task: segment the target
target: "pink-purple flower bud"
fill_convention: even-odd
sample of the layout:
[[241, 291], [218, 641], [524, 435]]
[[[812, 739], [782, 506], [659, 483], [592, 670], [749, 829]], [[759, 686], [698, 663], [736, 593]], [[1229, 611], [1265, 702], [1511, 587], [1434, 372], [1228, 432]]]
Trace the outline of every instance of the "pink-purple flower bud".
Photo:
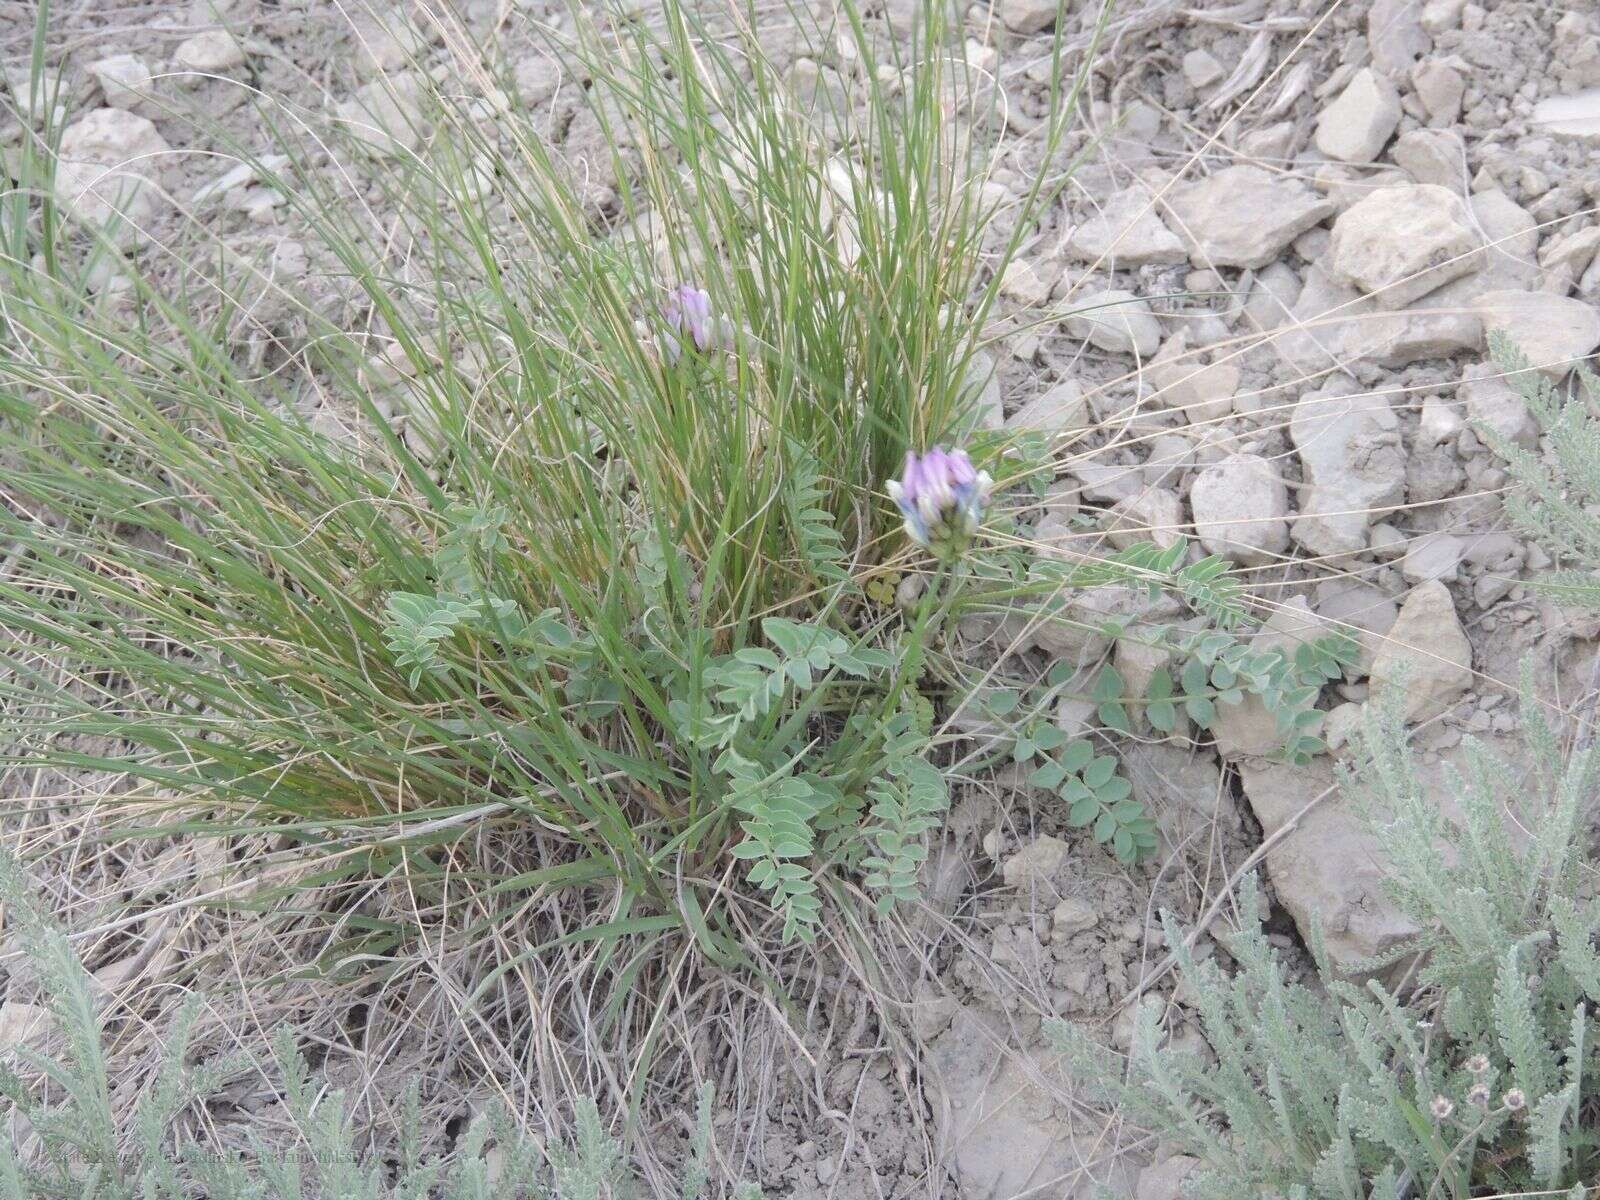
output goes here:
[[908, 452], [901, 480], [888, 482], [887, 489], [904, 518], [904, 528], [909, 538], [946, 560], [960, 556], [981, 523], [993, 483], [988, 474], [975, 469], [964, 449], [948, 451], [937, 445], [919, 457], [915, 452]]
[[709, 292], [689, 284], [682, 284], [670, 291], [663, 307], [663, 319], [671, 333], [661, 339], [663, 352], [668, 361], [676, 362], [690, 346], [700, 353], [731, 349], [733, 344], [733, 326], [729, 320], [714, 313]]

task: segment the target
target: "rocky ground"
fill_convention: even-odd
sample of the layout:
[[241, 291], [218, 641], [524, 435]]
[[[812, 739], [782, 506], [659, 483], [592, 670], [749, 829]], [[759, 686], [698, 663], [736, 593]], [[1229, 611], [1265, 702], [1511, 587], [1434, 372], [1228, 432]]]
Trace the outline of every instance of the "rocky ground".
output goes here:
[[[1168, 1200], [1183, 1169], [1136, 1131], [1078, 1104], [1042, 1042], [1041, 1019], [1065, 1015], [1125, 1042], [1134, 1004], [1158, 1005], [1173, 1038], [1205, 1046], [1165, 965], [1158, 908], [1195, 927], [1198, 954], [1222, 953], [1206, 932], [1243, 869], [1263, 864], [1275, 904], [1272, 938], [1298, 956], [1302, 923], [1319, 915], [1336, 959], [1354, 963], [1407, 934], [1378, 889], [1377, 849], [1333, 790], [1334, 765], [1373, 692], [1401, 676], [1427, 776], [1443, 805], [1461, 738], [1473, 733], [1513, 753], [1518, 665], [1531, 654], [1543, 699], [1568, 704], [1584, 690], [1596, 637], [1524, 586], [1550, 562], [1506, 525], [1501, 462], [1471, 427], [1478, 420], [1536, 453], [1542, 442], [1524, 402], [1486, 357], [1486, 332], [1503, 329], [1553, 379], [1600, 346], [1600, 176], [1600, 15], [1539, 0], [1200, 0], [1193, 4], [1127, 2], [1113, 11], [1085, 117], [1097, 148], [1006, 276], [987, 424], [1076, 435], [1047, 506], [1026, 516], [1035, 540], [1185, 532], [1246, 568], [1271, 640], [1355, 628], [1362, 658], [1327, 695], [1329, 754], [1297, 768], [1267, 758], [1278, 738], [1270, 714], [1250, 702], [1226, 712], [1213, 743], [1118, 742], [1137, 790], [1161, 816], [1165, 852], [1150, 868], [1124, 869], [1020, 785], [968, 796], [954, 814], [929, 872], [930, 903], [903, 999], [909, 1043], [863, 1018], [820, 1016], [809, 1087], [762, 1086], [738, 1113], [747, 1168], [777, 1196], [1086, 1196], [1092, 1180], [1145, 1200]], [[309, 0], [198, 0], [194, 6], [82, 5], [60, 9], [71, 110], [57, 190], [66, 206], [92, 218], [104, 166], [138, 159], [123, 207], [151, 229], [198, 212], [231, 248], [338, 306], [352, 299], [320, 270], [282, 196], [227, 160], [225, 142], [180, 116], [186, 105], [223, 118], [230, 135], [258, 152], [270, 146], [239, 85], [340, 114], [365, 129], [368, 173], [424, 135], [404, 122], [412, 61], [445, 72], [449, 54], [403, 6], [350, 13]], [[1042, 168], [1037, 136], [1054, 22], [1082, 46], [1090, 25], [1079, 5], [1039, 0], [976, 0], [966, 10], [968, 60], [994, 73], [1007, 103], [991, 183], [1017, 192]], [[534, 49], [529, 23], [567, 19], [540, 1], [464, 0], [460, 14], [481, 43], [495, 46], [556, 145], [574, 161], [598, 155], [599, 133], [562, 65]], [[1040, 661], [1069, 652], [1037, 631], [974, 630], [977, 647]], [[852, 65], [838, 50], [777, 46], [796, 79], [826, 82]], [[885, 0], [875, 8], [875, 37], [906, 37], [916, 0]], [[0, 59], [22, 64], [31, 15], [0, 26]], [[356, 438], [348, 412], [314, 410], [323, 428]], [[1064, 701], [1061, 723], [1079, 733], [1086, 713]], [[256, 313], [248, 337], [274, 327], [274, 313]], [[847, 986], [827, 1002], [852, 1009]]]

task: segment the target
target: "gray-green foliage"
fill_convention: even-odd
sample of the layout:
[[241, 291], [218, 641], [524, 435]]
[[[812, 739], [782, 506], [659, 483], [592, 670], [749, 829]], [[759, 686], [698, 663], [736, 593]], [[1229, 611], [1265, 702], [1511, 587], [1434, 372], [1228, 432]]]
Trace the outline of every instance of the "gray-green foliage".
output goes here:
[[[1111, 638], [1134, 640], [1164, 656], [1167, 664], [1154, 670], [1139, 695], [1113, 664], [1101, 665], [1086, 693], [1103, 728], [1132, 736], [1138, 713], [1159, 734], [1175, 735], [1185, 719], [1204, 731], [1214, 727], [1219, 705], [1234, 706], [1255, 695], [1275, 720], [1285, 760], [1303, 763], [1324, 747], [1315, 730], [1323, 715], [1316, 705], [1324, 685], [1339, 676], [1355, 654], [1354, 639], [1339, 632], [1287, 649], [1277, 646], [1259, 649], [1229, 631], [1244, 618], [1219, 559], [1209, 557], [1183, 566], [1187, 543], [1162, 551], [1151, 544], [1133, 547], [1121, 557], [1128, 566], [1150, 572], [1169, 593], [1183, 597], [1206, 622], [1202, 629], [1161, 626], [1129, 628], [1127, 622], [1109, 621], [1101, 631]], [[1062, 662], [1034, 688], [994, 687], [973, 702], [973, 707], [1016, 730], [1009, 752], [1016, 764], [1032, 768], [1029, 784], [1060, 796], [1072, 826], [1087, 828], [1122, 861], [1133, 861], [1156, 850], [1157, 828], [1112, 754], [1098, 753], [1089, 738], [1070, 739], [1047, 713], [1057, 696], [1066, 695], [1076, 673], [1072, 663]]]
[[[17, 944], [35, 969], [60, 1036], [61, 1052], [53, 1057], [25, 1045], [17, 1050], [16, 1069], [0, 1063], [0, 1120], [27, 1136], [0, 1138], [0, 1200], [186, 1200], [199, 1193], [213, 1200], [373, 1200], [386, 1195], [412, 1200], [590, 1200], [646, 1194], [633, 1178], [621, 1143], [608, 1132], [592, 1099], [574, 1100], [575, 1136], [571, 1142], [543, 1148], [498, 1112], [473, 1120], [450, 1158], [423, 1155], [418, 1142], [423, 1125], [416, 1086], [407, 1091], [393, 1164], [357, 1151], [357, 1133], [342, 1091], [326, 1089], [316, 1080], [289, 1027], [278, 1028], [269, 1066], [244, 1060], [187, 1063], [191, 1032], [203, 1002], [195, 995], [182, 1006], [166, 1033], [161, 1065], [136, 1104], [129, 1143], [120, 1139], [110, 1092], [104, 1034], [90, 979], [64, 934], [39, 912], [15, 860], [0, 854], [0, 898]], [[276, 1078], [285, 1108], [305, 1143], [296, 1147], [268, 1146], [251, 1130], [245, 1155], [219, 1155], [171, 1133], [172, 1120], [183, 1107], [211, 1094], [243, 1068], [268, 1071]], [[710, 1182], [711, 1096], [709, 1083], [700, 1094], [680, 1192], [684, 1200], [705, 1200]], [[734, 1189], [739, 1200], [759, 1200], [760, 1189], [747, 1184]]]
[[1593, 570], [1600, 561], [1600, 520], [1594, 515], [1600, 500], [1600, 420], [1592, 407], [1600, 401], [1600, 379], [1587, 369], [1578, 370], [1584, 395], [1565, 400], [1555, 382], [1531, 365], [1526, 356], [1500, 331], [1489, 334], [1490, 355], [1525, 402], [1546, 438], [1547, 450], [1519, 446], [1488, 422], [1476, 421], [1473, 428], [1506, 462], [1507, 472], [1517, 486], [1506, 500], [1506, 511], [1523, 531], [1532, 537], [1564, 567], [1537, 582], [1564, 603], [1600, 609], [1600, 583]]
[[1169, 914], [1166, 935], [1215, 1060], [1162, 1047], [1156, 1015], [1143, 1009], [1129, 1056], [1124, 1062], [1069, 1025], [1055, 1029], [1076, 1073], [1202, 1161], [1191, 1182], [1195, 1197], [1274, 1195], [1339, 1200], [1403, 1196], [1459, 1198], [1593, 1185], [1600, 1179], [1600, 1062], [1594, 1006], [1600, 1002], [1599, 908], [1587, 855], [1586, 820], [1597, 779], [1595, 754], [1585, 747], [1567, 756], [1531, 702], [1525, 706], [1531, 768], [1518, 767], [1469, 741], [1461, 773], [1449, 775], [1460, 828], [1448, 828], [1436, 800], [1420, 786], [1399, 722], [1390, 713], [1368, 717], [1365, 765], [1343, 779], [1386, 851], [1394, 901], [1425, 932], [1382, 966], [1396, 987], [1336, 979], [1314, 938], [1323, 985], [1292, 984], [1260, 926], [1260, 901], [1248, 891], [1239, 930], [1225, 940], [1236, 969], [1194, 959]]

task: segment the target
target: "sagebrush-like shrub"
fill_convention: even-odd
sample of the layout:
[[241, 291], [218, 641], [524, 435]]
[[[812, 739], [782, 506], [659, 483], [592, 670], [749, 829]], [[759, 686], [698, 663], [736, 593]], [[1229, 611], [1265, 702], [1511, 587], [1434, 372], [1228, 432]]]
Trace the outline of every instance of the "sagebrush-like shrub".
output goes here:
[[1170, 915], [1164, 923], [1187, 992], [1216, 1060], [1164, 1049], [1155, 1014], [1143, 1009], [1126, 1062], [1065, 1024], [1055, 1030], [1076, 1072], [1200, 1161], [1189, 1186], [1197, 1199], [1271, 1194], [1294, 1198], [1472, 1197], [1570, 1188], [1575, 1198], [1600, 1180], [1600, 979], [1600, 911], [1584, 828], [1597, 781], [1595, 753], [1586, 747], [1567, 758], [1532, 703], [1526, 706], [1534, 790], [1522, 770], [1469, 741], [1462, 772], [1450, 776], [1462, 823], [1452, 828], [1417, 782], [1398, 720], [1370, 717], [1364, 743], [1371, 760], [1345, 784], [1361, 797], [1392, 868], [1393, 899], [1425, 932], [1380, 966], [1408, 963], [1403, 990], [1336, 978], [1313, 937], [1321, 984], [1285, 983], [1283, 964], [1262, 931], [1259, 897], [1247, 889], [1240, 928], [1224, 940], [1236, 969], [1194, 960]]

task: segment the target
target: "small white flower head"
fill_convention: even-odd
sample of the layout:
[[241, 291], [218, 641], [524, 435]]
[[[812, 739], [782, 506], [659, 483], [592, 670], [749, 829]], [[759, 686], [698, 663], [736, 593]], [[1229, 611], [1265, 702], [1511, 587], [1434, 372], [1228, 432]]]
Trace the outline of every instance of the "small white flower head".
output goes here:
[[1479, 1053], [1466, 1060], [1465, 1067], [1468, 1072], [1475, 1076], [1483, 1076], [1489, 1069], [1490, 1064], [1486, 1055]]
[[1487, 1108], [1489, 1101], [1489, 1090], [1486, 1084], [1478, 1082], [1471, 1087], [1467, 1094], [1468, 1102], [1479, 1108]]
[[1522, 1090], [1517, 1088], [1512, 1088], [1505, 1093], [1502, 1099], [1503, 1106], [1508, 1110], [1514, 1112], [1522, 1110], [1526, 1107], [1526, 1097]]
[[1454, 1104], [1449, 1098], [1441, 1094], [1434, 1097], [1430, 1105], [1430, 1112], [1435, 1120], [1440, 1121], [1448, 1119], [1454, 1111]]

